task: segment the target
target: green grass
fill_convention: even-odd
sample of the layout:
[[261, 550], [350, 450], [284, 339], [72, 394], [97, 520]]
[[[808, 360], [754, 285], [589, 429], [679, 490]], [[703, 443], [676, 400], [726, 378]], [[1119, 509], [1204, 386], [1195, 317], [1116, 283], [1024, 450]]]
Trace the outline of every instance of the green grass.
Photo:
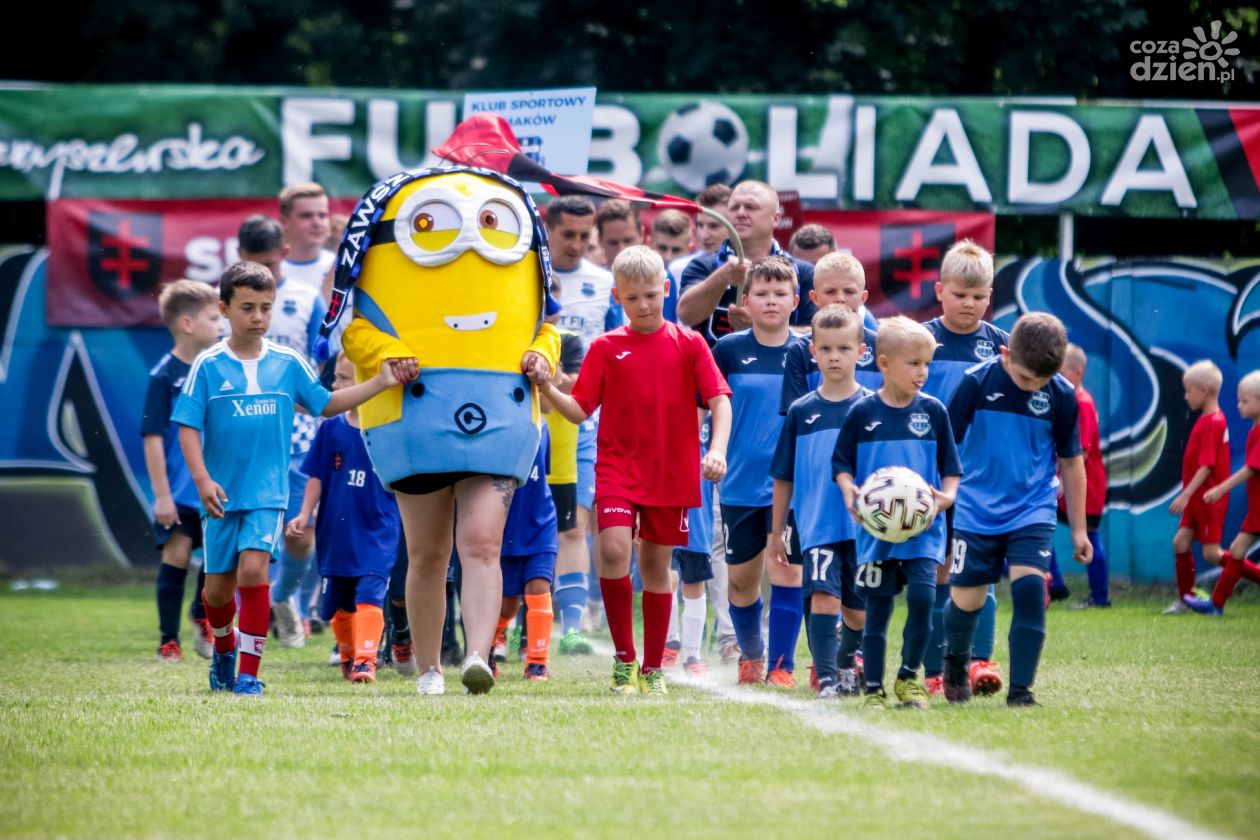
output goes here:
[[[513, 832], [538, 836], [885, 836], [909, 832], [934, 836], [1132, 837], [1137, 832], [1053, 802], [1008, 782], [923, 764], [899, 763], [846, 735], [823, 735], [786, 711], [723, 701], [702, 690], [674, 686], [668, 700], [609, 697], [607, 660], [597, 657], [553, 658], [553, 681], [544, 685], [525, 685], [514, 662], [489, 697], [464, 697], [454, 677], [444, 698], [419, 698], [411, 681], [386, 670], [375, 686], [349, 686], [326, 664], [326, 636], [299, 652], [273, 647], [262, 666], [269, 694], [261, 699], [209, 695], [205, 663], [193, 655], [175, 667], [153, 661], [155, 615], [149, 587], [0, 594], [0, 836], [165, 837], [503, 836]], [[1260, 823], [1260, 708], [1260, 599], [1254, 589], [1240, 594], [1222, 620], [1157, 615], [1166, 600], [1134, 597], [1107, 611], [1071, 612], [1055, 606], [1037, 689], [1042, 708], [1015, 712], [991, 698], [960, 709], [936, 704], [928, 712], [871, 714], [844, 702], [827, 709], [883, 728], [926, 732], [1000, 753], [1007, 761], [1052, 769], [1129, 800], [1153, 806], [1221, 833], [1255, 837]], [[788, 695], [809, 699], [805, 686]], [[1005, 601], [1000, 628], [1010, 620]]]

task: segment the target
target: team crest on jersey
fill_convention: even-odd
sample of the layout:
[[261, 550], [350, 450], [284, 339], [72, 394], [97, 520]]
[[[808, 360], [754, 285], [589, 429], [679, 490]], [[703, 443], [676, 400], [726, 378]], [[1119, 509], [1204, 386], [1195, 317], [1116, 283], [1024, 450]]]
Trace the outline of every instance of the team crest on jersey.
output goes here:
[[282, 311], [289, 316], [295, 316], [297, 313], [297, 302], [292, 299], [285, 299], [282, 305]]
[[994, 346], [992, 341], [986, 339], [982, 339], [977, 341], [973, 349], [973, 353], [976, 358], [981, 361], [987, 360], [993, 357], [994, 353]]
[[1050, 410], [1050, 401], [1048, 396], [1045, 392], [1037, 391], [1030, 398], [1028, 402], [1028, 407], [1031, 412], [1038, 416], [1043, 415]]
[[928, 434], [931, 429], [929, 414], [924, 413], [912, 413], [908, 425], [909, 430], [917, 436], [922, 437]]
[[870, 345], [866, 345], [866, 348], [858, 359], [858, 365], [862, 367], [868, 366], [872, 363], [874, 355], [873, 351]]
[[343, 468], [344, 460], [343, 453], [339, 452], [334, 454], [333, 463], [333, 467], [334, 471], [338, 471]]
[[581, 292], [584, 297], [591, 298], [595, 297], [596, 291], [594, 284], [588, 281], [582, 283]]

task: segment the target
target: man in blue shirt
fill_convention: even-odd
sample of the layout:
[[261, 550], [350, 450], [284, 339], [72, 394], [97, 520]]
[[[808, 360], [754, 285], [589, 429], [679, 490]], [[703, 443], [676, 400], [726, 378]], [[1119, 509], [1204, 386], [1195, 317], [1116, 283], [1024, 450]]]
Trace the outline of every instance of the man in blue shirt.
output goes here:
[[1077, 424], [1078, 406], [1072, 385], [1059, 374], [1067, 344], [1066, 331], [1059, 319], [1047, 313], [1028, 313], [1017, 322], [1007, 347], [1000, 348], [998, 357], [970, 368], [951, 400], [949, 411], [966, 474], [959, 490], [950, 571], [951, 599], [945, 610], [946, 644], [944, 694], [951, 703], [965, 703], [972, 695], [967, 667], [980, 610], [988, 586], [1000, 580], [1004, 563], [1009, 566], [1013, 612], [1009, 641], [1011, 665], [1008, 706], [1036, 705], [1031, 689], [1045, 638], [1045, 578], [1051, 556], [1059, 480], [1055, 471], [1062, 473], [1076, 561], [1088, 564], [1091, 558], [1084, 506], [1085, 476]]

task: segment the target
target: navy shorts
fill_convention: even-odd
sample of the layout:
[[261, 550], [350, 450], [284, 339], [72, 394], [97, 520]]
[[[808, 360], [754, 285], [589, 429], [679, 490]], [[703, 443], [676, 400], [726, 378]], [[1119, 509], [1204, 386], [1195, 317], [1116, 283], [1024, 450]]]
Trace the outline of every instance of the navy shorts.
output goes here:
[[183, 533], [191, 539], [191, 549], [195, 550], [202, 547], [203, 541], [203, 534], [200, 521], [201, 515], [199, 510], [177, 504], [176, 509], [179, 522], [168, 528], [154, 520], [153, 525], [155, 548], [162, 549], [176, 531]]
[[803, 553], [803, 595], [807, 600], [813, 593], [824, 593], [840, 599], [843, 606], [850, 609], [865, 610], [865, 597], [859, 585], [855, 540], [845, 540], [807, 549]]
[[383, 607], [389, 579], [383, 575], [371, 574], [359, 576], [325, 576], [322, 580], [322, 594], [320, 616], [325, 622], [330, 621], [338, 610], [353, 613], [359, 604]]
[[672, 568], [679, 573], [682, 583], [689, 584], [703, 583], [713, 578], [710, 554], [705, 552], [695, 552], [680, 548], [675, 548], [672, 557]]
[[500, 558], [503, 582], [502, 596], [507, 597], [522, 596], [525, 592], [525, 585], [529, 580], [542, 579], [550, 584], [553, 580], [557, 555], [552, 551], [537, 554], [521, 556], [505, 556]]
[[1039, 524], [1000, 534], [980, 534], [956, 529], [951, 549], [950, 585], [967, 587], [994, 584], [1000, 581], [1005, 565], [1031, 567], [1043, 572], [1048, 571], [1053, 553], [1053, 539], [1055, 526], [1051, 524]]
[[551, 484], [550, 487], [557, 515], [557, 531], [561, 533], [576, 529], [577, 486], [574, 482], [565, 484]]
[[938, 564], [934, 557], [902, 560], [888, 560], [863, 564], [857, 568], [854, 578], [857, 591], [863, 594], [863, 599], [868, 595], [892, 597], [901, 592], [908, 584], [917, 583], [929, 585], [935, 589]]
[[[723, 533], [726, 551], [726, 561], [728, 565], [739, 565], [749, 561], [761, 553], [766, 547], [772, 527], [772, 506], [758, 507], [733, 506], [720, 504]], [[802, 555], [793, 512], [789, 511], [787, 522], [788, 552], [789, 562], [794, 565], [802, 565]]]

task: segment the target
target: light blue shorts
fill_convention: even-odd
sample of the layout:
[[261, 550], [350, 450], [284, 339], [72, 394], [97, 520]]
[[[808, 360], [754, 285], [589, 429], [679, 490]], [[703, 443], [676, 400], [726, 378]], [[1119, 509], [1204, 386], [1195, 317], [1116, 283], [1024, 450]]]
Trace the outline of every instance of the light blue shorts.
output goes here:
[[239, 554], [246, 550], [259, 550], [271, 554], [273, 560], [283, 537], [284, 517], [285, 511], [277, 509], [258, 509], [226, 512], [223, 518], [217, 520], [207, 516], [202, 516], [203, 544], [206, 574], [221, 574], [234, 571], [238, 568]]

